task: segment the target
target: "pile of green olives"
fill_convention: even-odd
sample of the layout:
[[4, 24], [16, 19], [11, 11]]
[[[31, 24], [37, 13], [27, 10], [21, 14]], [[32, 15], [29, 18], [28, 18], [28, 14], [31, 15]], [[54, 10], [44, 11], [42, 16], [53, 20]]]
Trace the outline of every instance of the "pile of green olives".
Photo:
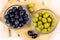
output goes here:
[[35, 4], [31, 3], [27, 5], [28, 9], [30, 13], [34, 12], [34, 5]]
[[34, 14], [32, 20], [32, 24], [36, 31], [40, 33], [48, 33], [52, 31], [56, 26], [56, 19], [54, 17], [51, 13], [52, 12], [50, 12], [46, 10], [40, 10], [39, 12]]

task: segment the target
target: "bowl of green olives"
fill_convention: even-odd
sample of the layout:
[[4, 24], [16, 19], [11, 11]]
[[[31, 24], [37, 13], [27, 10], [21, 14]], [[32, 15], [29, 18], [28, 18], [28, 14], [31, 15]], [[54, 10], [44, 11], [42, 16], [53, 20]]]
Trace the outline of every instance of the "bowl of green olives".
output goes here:
[[52, 11], [48, 9], [41, 9], [37, 11], [33, 14], [31, 22], [31, 24], [33, 28], [37, 33], [41, 33], [44, 34], [52, 32], [56, 27], [57, 23], [57, 18], [53, 11]]

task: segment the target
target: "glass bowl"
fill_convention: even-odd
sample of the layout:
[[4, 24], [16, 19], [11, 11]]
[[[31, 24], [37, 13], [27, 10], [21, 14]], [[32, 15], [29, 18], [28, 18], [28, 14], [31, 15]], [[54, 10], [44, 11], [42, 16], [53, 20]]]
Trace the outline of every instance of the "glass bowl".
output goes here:
[[[26, 7], [25, 7], [21, 5], [15, 4], [17, 5], [13, 5], [9, 7], [5, 10], [4, 16], [7, 14], [8, 10], [12, 8], [13, 7], [17, 7], [22, 6], [25, 11], [26, 9], [26, 14], [28, 14], [28, 17], [29, 19], [25, 25], [23, 25], [24, 27], [28, 25], [30, 21], [30, 14]], [[10, 24], [5, 23], [6, 19], [4, 17], [4, 22], [8, 27], [15, 29], [19, 29], [21, 27], [15, 28], [14, 28], [11, 26], [10, 25]], [[23, 28], [22, 26], [21, 28]]]
[[[33, 15], [31, 19], [31, 25], [34, 31], [39, 34], [39, 33], [44, 34], [50, 33], [51, 32], [42, 33], [43, 32], [38, 32], [33, 25], [32, 19], [34, 18], [34, 14], [38, 13], [43, 10], [45, 10], [50, 13], [51, 13], [51, 14], [54, 18], [56, 22], [56, 24], [57, 26], [57, 22], [58, 20], [54, 12], [48, 9], [41, 9], [37, 10], [37, 11], [33, 13]], [[52, 29], [51, 33], [56, 27], [56, 26]]]

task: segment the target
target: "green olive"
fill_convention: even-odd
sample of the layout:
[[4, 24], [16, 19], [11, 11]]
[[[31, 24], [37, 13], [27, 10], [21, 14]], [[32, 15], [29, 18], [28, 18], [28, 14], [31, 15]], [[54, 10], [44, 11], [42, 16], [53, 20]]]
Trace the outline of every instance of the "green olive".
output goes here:
[[33, 3], [31, 3], [27, 5], [29, 6], [27, 7], [33, 7], [34, 6]]
[[52, 31], [51, 27], [48, 27], [48, 32], [51, 32]]
[[33, 20], [32, 18], [33, 22], [37, 22], [38, 20], [38, 18], [33, 18]]
[[57, 21], [53, 20], [51, 26], [52, 24], [52, 27], [56, 26], [56, 22]]
[[39, 13], [39, 16], [42, 17], [42, 15], [43, 14]]
[[50, 23], [45, 23], [44, 26], [46, 28], [48, 28], [50, 25]]
[[33, 23], [33, 26], [36, 27], [37, 27], [37, 23]]
[[48, 23], [49, 22], [52, 22], [52, 19], [51, 18], [47, 18]]
[[29, 10], [31, 13], [35, 10], [33, 8], [29, 8]]
[[47, 29], [43, 29], [42, 32], [43, 33], [47, 33]]
[[39, 17], [39, 20], [43, 19], [41, 18], [43, 17]]
[[54, 19], [54, 17], [52, 15], [48, 16], [52, 19]]
[[45, 27], [42, 25], [38, 25], [39, 28], [42, 29]]
[[42, 18], [42, 22], [45, 23], [47, 22], [47, 19], [46, 18]]
[[45, 18], [46, 18], [50, 15], [47, 13], [42, 16]]
[[38, 18], [39, 16], [39, 14], [37, 13], [33, 15], [35, 16], [34, 17]]
[[41, 29], [37, 27], [36, 30], [39, 32], [41, 32]]
[[40, 21], [38, 21], [38, 25], [41, 25], [43, 23]]
[[48, 11], [45, 10], [42, 10], [41, 13], [44, 14]]

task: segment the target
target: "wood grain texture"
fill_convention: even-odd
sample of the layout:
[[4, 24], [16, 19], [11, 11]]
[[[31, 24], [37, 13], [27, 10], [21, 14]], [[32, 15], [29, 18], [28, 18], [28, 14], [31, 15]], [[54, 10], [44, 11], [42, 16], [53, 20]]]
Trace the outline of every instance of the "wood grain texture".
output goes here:
[[[20, 29], [15, 29], [17, 30], [13, 29], [9, 29], [11, 30], [11, 36], [16, 37], [18, 37], [18, 34], [24, 37], [25, 38], [27, 39], [25, 40], [47, 40], [51, 37], [52, 33], [46, 34], [39, 34], [39, 35], [36, 39], [32, 39], [29, 35], [28, 37], [27, 31], [28, 33], [28, 30], [33, 30], [31, 24], [29, 23], [31, 25], [28, 25]], [[35, 0], [28, 0], [20, 2], [16, 1], [18, 0], [13, 1], [15, 0], [12, 0], [8, 1], [6, 5], [4, 7], [0, 15], [0, 22], [1, 20], [4, 24], [4, 17], [3, 19], [4, 13], [8, 7], [9, 7], [16, 4], [22, 5], [26, 7], [27, 4], [32, 3], [34, 4], [34, 7], [35, 11], [39, 9], [44, 8], [49, 9], [49, 8], [43, 5], [41, 4], [43, 3], [38, 2]], [[4, 25], [4, 29], [6, 37], [9, 37], [9, 32], [8, 25], [7, 27], [5, 23]], [[57, 17], [60, 19], [60, 16]]]

